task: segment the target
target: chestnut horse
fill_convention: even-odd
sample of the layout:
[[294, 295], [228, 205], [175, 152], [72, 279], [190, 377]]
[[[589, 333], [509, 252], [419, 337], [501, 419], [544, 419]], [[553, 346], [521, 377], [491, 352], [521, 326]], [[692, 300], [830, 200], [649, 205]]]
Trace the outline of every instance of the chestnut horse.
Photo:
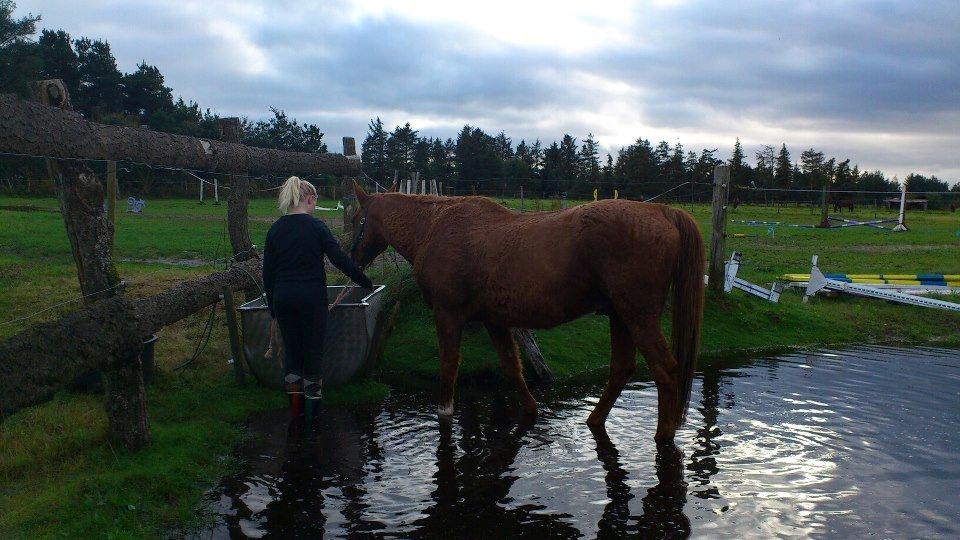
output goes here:
[[[512, 211], [485, 197], [444, 197], [390, 193], [368, 194], [355, 182], [359, 208], [353, 218], [354, 240], [350, 253], [356, 263], [364, 267], [390, 245], [412, 265], [415, 281], [433, 313], [440, 353], [440, 396], [438, 412], [441, 417], [452, 416], [455, 381], [460, 360], [460, 343], [464, 325], [470, 321], [482, 321], [493, 342], [505, 374], [515, 383], [524, 411], [535, 414], [537, 405], [526, 385], [511, 328], [547, 329], [597, 311], [608, 313], [612, 354], [608, 381], [600, 399], [586, 422], [592, 426], [601, 426], [635, 369], [637, 349], [643, 354], [658, 389], [658, 423], [655, 438], [660, 441], [672, 440], [686, 413], [699, 345], [703, 298], [704, 253], [700, 232], [692, 217], [684, 211], [661, 205], [622, 200], [600, 200], [562, 211], [523, 213]], [[661, 314], [672, 284], [672, 354], [660, 326]]]

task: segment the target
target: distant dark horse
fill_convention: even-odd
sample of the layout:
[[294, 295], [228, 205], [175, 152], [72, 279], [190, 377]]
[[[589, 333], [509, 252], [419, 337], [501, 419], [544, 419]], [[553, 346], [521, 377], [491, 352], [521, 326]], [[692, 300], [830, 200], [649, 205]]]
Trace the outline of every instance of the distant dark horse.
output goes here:
[[[523, 408], [535, 414], [537, 406], [524, 381], [517, 347], [510, 333], [511, 328], [550, 328], [600, 310], [609, 313], [612, 356], [607, 386], [587, 421], [592, 426], [601, 426], [635, 368], [637, 349], [644, 355], [658, 389], [658, 414], [657, 441], [671, 441], [686, 414], [699, 344], [703, 297], [704, 250], [699, 229], [689, 213], [665, 206], [624, 200], [600, 200], [562, 211], [522, 213], [512, 211], [487, 198], [419, 196], [390, 193], [368, 194], [354, 185], [360, 207], [352, 219], [355, 235], [351, 255], [358, 264], [366, 265], [390, 245], [412, 265], [415, 281], [433, 312], [440, 352], [440, 416], [451, 416], [463, 326], [469, 321], [482, 321], [493, 342], [505, 373], [515, 382]], [[661, 312], [672, 286], [672, 354], [660, 327]]]
[[855, 204], [853, 200], [835, 200], [833, 204], [835, 213], [836, 212], [842, 213], [842, 209], [846, 208], [852, 213], [855, 209]]

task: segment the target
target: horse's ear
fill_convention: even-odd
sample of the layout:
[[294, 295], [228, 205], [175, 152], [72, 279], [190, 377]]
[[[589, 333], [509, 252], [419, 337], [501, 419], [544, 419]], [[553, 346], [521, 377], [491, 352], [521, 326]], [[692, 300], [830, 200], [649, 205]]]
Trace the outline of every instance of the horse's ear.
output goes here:
[[359, 203], [362, 205], [368, 196], [367, 194], [360, 184], [354, 178], [353, 182], [355, 195]]

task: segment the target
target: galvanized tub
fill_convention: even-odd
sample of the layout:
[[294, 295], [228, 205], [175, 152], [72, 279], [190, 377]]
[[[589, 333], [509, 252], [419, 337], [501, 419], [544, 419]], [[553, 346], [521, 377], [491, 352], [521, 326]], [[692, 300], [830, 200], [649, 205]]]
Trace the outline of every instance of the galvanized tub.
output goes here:
[[[382, 308], [384, 285], [378, 285], [368, 294], [365, 289], [353, 287], [341, 301], [328, 314], [321, 371], [324, 385], [341, 385], [368, 368], [371, 361], [370, 353], [379, 313]], [[244, 354], [251, 372], [260, 384], [272, 388], [282, 388], [282, 380], [284, 376], [282, 339], [278, 328], [272, 325], [272, 320], [265, 299], [261, 297], [243, 304], [237, 308], [240, 314]], [[334, 301], [346, 286], [332, 285], [327, 287], [329, 301]]]

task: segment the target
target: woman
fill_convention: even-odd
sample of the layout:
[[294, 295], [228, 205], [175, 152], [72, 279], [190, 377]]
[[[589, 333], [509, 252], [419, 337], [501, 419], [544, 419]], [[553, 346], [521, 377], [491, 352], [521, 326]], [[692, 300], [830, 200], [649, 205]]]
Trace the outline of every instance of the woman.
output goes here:
[[266, 236], [263, 273], [267, 304], [280, 329], [285, 351], [285, 388], [290, 396], [292, 413], [300, 413], [300, 399], [305, 395], [308, 400], [320, 398], [321, 366], [325, 326], [328, 309], [324, 256], [330, 259], [331, 263], [359, 285], [370, 290], [373, 284], [340, 248], [338, 243], [324, 223], [311, 215], [316, 206], [317, 194], [314, 185], [295, 176], [290, 178], [283, 184], [278, 197], [278, 207], [284, 215], [272, 225]]

